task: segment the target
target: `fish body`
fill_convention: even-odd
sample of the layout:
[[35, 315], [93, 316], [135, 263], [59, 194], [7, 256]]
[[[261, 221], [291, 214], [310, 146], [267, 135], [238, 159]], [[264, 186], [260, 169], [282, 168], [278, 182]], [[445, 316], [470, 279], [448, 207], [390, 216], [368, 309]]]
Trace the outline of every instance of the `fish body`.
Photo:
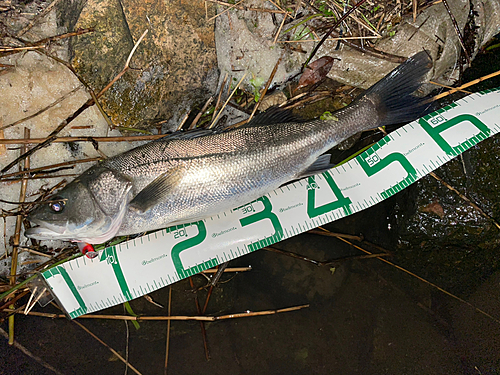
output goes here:
[[82, 174], [51, 198], [52, 202], [38, 207], [29, 215], [29, 220], [40, 226], [28, 229], [25, 235], [38, 239], [62, 239], [94, 243], [101, 243], [118, 235], [126, 235], [159, 229], [172, 225], [193, 222], [248, 203], [290, 181], [322, 172], [332, 167], [325, 152], [355, 133], [385, 125], [413, 120], [423, 111], [423, 100], [411, 96], [433, 64], [425, 52], [421, 52], [406, 61], [348, 106], [335, 112], [330, 120], [276, 122], [276, 118], [266, 122], [265, 115], [252, 124], [224, 132], [199, 131], [163, 138], [102, 161]]

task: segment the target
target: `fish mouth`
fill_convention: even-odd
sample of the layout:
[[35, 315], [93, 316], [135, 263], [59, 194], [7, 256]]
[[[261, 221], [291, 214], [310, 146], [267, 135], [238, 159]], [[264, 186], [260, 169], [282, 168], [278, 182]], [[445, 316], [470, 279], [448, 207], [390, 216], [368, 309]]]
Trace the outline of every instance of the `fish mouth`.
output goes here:
[[65, 235], [66, 229], [66, 225], [60, 225], [52, 224], [45, 222], [39, 222], [32, 220], [37, 225], [26, 230], [25, 235], [26, 237], [35, 239], [40, 240], [47, 240], [64, 239], [68, 237]]

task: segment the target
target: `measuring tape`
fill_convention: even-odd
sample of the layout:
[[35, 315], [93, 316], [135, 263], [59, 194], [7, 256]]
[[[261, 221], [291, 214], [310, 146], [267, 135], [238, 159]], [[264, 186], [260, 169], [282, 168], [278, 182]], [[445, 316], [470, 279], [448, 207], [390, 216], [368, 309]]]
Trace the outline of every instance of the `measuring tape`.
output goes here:
[[93, 259], [82, 257], [71, 260], [42, 272], [40, 276], [70, 318], [97, 311], [134, 299], [217, 265], [293, 236], [368, 208], [400, 191], [453, 158], [485, 139], [500, 131], [496, 121], [500, 116], [500, 88], [468, 96], [440, 110], [411, 123], [386, 136], [369, 149], [347, 163], [319, 175], [312, 176], [281, 187], [246, 205], [194, 223], [171, 227], [104, 249]]

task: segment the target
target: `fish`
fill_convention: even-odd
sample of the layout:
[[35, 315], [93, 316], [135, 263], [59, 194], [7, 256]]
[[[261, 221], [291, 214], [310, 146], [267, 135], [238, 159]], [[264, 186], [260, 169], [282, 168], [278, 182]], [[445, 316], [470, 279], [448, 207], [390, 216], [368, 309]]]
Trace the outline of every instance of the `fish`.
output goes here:
[[26, 230], [25, 236], [39, 240], [67, 240], [92, 244], [103, 243], [115, 237], [152, 231], [175, 225], [195, 222], [248, 203], [292, 181], [323, 172], [333, 167], [328, 150], [356, 133], [386, 125], [409, 122], [423, 115], [428, 105], [425, 99], [412, 95], [420, 86], [433, 65], [427, 53], [422, 51], [409, 58], [347, 106], [334, 112], [325, 120], [297, 121], [279, 110], [266, 112], [244, 126], [225, 131], [197, 130], [167, 136], [102, 161], [90, 168], [30, 213], [27, 218], [36, 225]]

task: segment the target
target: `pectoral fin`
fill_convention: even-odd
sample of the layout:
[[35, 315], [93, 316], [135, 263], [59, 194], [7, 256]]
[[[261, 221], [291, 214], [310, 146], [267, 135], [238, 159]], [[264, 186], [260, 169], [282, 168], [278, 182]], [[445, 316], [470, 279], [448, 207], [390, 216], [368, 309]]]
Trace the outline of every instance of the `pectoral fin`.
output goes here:
[[317, 174], [324, 172], [329, 169], [333, 168], [335, 166], [332, 164], [330, 164], [330, 159], [331, 155], [329, 154], [326, 154], [319, 156], [313, 164], [312, 164], [305, 170], [298, 175], [297, 178], [302, 178]]
[[171, 193], [171, 192], [180, 182], [185, 168], [179, 166], [171, 169], [159, 176], [137, 194], [130, 203], [131, 207], [136, 209], [141, 212], [145, 212], [157, 204], [166, 200]]

